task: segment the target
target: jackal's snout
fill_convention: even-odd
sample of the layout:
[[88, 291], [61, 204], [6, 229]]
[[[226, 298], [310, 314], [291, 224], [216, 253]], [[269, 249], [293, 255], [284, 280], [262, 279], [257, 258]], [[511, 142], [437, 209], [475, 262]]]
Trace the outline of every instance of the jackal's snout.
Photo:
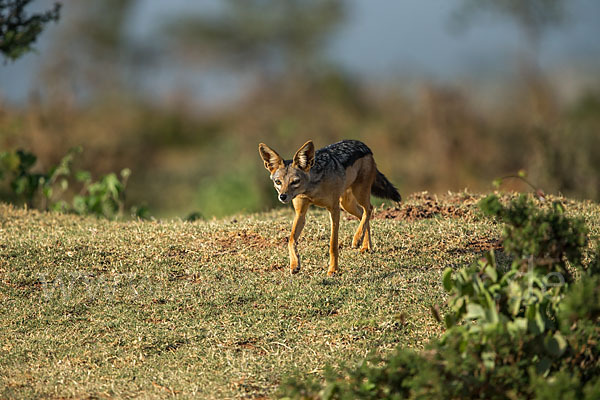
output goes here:
[[284, 193], [281, 194], [280, 193], [278, 197], [281, 202], [285, 204], [289, 202], [290, 200], [290, 196], [288, 194]]

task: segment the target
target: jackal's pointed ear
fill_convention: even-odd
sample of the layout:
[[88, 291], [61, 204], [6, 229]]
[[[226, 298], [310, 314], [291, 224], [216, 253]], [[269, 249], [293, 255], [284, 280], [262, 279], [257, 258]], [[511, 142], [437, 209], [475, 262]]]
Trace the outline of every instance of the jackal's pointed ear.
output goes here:
[[263, 143], [259, 143], [259, 151], [260, 155], [263, 160], [266, 169], [273, 173], [278, 169], [284, 167], [284, 162], [277, 152], [276, 152]]
[[308, 172], [314, 164], [315, 151], [313, 141], [309, 140], [298, 150], [294, 156], [292, 165], [297, 168]]

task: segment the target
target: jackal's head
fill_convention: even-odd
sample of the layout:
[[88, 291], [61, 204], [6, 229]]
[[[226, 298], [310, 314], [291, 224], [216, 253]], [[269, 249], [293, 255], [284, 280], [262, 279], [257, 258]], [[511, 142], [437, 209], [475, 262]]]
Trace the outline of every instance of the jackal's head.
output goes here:
[[309, 140], [297, 151], [291, 162], [286, 162], [273, 150], [263, 143], [259, 143], [259, 152], [264, 162], [265, 168], [270, 172], [270, 176], [279, 195], [278, 198], [282, 203], [288, 203], [297, 195], [305, 193], [308, 185], [310, 168], [314, 165], [314, 160], [315, 152], [313, 142]]

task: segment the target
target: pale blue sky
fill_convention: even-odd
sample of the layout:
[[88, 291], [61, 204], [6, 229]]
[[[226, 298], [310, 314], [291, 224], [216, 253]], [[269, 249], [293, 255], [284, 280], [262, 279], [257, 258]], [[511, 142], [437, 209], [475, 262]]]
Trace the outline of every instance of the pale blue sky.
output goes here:
[[[330, 41], [327, 53], [328, 57], [368, 83], [376, 83], [398, 77], [413, 81], [439, 80], [451, 82], [469, 77], [501, 77], [510, 75], [515, 66], [515, 59], [523, 48], [516, 28], [507, 20], [484, 18], [460, 34], [452, 34], [449, 29], [450, 16], [461, 0], [348, 0], [349, 8], [346, 22]], [[570, 0], [570, 22], [563, 28], [550, 32], [542, 43], [540, 57], [542, 67], [549, 70], [571, 69], [575, 75], [583, 72], [594, 74], [600, 67], [600, 0]], [[14, 63], [0, 66], [0, 98], [13, 102], [24, 101], [39, 82], [37, 65], [44, 62], [47, 52], [47, 44], [56, 28], [50, 27], [37, 45], [39, 51], [28, 55]], [[167, 14], [176, 15], [180, 12], [214, 8], [218, 1], [212, 0], [192, 3], [188, 0], [141, 0], [132, 17], [132, 32], [136, 38], [143, 40], [151, 34], [159, 21]], [[168, 91], [174, 81], [168, 68], [154, 75], [157, 90]]]

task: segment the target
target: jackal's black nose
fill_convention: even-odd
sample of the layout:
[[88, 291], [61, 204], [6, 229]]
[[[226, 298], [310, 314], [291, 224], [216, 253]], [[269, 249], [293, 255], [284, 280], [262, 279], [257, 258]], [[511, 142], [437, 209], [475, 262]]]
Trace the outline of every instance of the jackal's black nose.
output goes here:
[[280, 194], [279, 197], [280, 201], [284, 202], [288, 199], [288, 195], [286, 194]]

